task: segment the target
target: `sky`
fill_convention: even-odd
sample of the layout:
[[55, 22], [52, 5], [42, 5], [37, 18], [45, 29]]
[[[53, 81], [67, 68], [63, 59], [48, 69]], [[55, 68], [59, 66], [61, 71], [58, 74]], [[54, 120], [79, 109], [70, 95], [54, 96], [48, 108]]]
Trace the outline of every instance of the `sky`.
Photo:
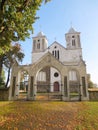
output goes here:
[[30, 64], [31, 62], [32, 42], [32, 37], [36, 36], [38, 33], [38, 32], [42, 31], [47, 37], [48, 41], [48, 45], [51, 45], [55, 40], [65, 47], [66, 47], [65, 35], [71, 27], [72, 26], [76, 31], [81, 32], [80, 39], [81, 37], [81, 42], [83, 57], [83, 59], [86, 63], [87, 73], [91, 74], [91, 79], [93, 82], [98, 84], [98, 0], [51, 0], [51, 2], [46, 3], [48, 4], [43, 4], [37, 12], [37, 16], [41, 17], [33, 24], [34, 32], [34, 34], [31, 34], [30, 38], [25, 40], [25, 42], [20, 42], [20, 43], [25, 54], [25, 58], [23, 60], [22, 64]]

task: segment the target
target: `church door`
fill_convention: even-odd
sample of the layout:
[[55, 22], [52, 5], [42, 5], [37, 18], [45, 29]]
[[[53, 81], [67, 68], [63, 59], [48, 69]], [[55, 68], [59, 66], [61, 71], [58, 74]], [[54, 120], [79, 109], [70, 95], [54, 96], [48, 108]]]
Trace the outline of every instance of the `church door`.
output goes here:
[[58, 92], [59, 90], [59, 82], [54, 82], [54, 92]]

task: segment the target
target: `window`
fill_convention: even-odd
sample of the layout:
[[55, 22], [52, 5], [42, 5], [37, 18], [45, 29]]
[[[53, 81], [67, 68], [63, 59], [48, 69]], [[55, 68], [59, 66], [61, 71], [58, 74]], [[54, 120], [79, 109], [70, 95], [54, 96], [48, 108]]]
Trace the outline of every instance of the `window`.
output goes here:
[[36, 40], [33, 40], [34, 45], [36, 42]]
[[52, 51], [53, 56], [54, 55], [54, 51]]
[[72, 39], [72, 46], [75, 46], [75, 39]]
[[57, 52], [58, 56], [57, 54], [59, 60], [59, 49]]
[[59, 50], [55, 50], [51, 52], [53, 53], [51, 54], [53, 54], [55, 58], [59, 59]]
[[69, 71], [69, 80], [72, 81], [77, 81], [77, 76], [76, 71], [72, 70], [73, 71]]
[[42, 71], [41, 70], [38, 74], [37, 79], [37, 81], [46, 81], [46, 73]]
[[54, 77], [58, 77], [59, 75], [56, 71], [54, 74]]
[[35, 50], [36, 46], [35, 42], [34, 44], [33, 42], [33, 50]]
[[80, 42], [80, 36], [79, 35], [77, 36], [78, 42], [78, 47], [81, 47]]
[[40, 43], [37, 44], [37, 49], [40, 49]]
[[33, 50], [37, 49], [36, 48], [36, 40], [33, 40]]
[[46, 43], [45, 42], [44, 38], [43, 40], [42, 38], [42, 44]]
[[56, 57], [56, 49], [55, 51], [55, 59]]

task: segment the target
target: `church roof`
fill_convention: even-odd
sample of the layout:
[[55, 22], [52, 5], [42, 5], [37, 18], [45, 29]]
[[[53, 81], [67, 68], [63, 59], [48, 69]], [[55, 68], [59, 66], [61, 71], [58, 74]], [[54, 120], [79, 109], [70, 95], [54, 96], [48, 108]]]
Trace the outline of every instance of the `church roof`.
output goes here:
[[69, 33], [80, 33], [76, 31], [75, 30], [73, 27], [71, 27], [68, 32]]
[[75, 33], [76, 32], [73, 27], [71, 27], [68, 32], [69, 33]]
[[66, 48], [56, 41], [55, 41], [47, 48], [50, 48], [56, 44], [59, 46], [60, 46], [65, 49], [66, 49]]
[[39, 36], [45, 36], [43, 32], [40, 32], [36, 35]]

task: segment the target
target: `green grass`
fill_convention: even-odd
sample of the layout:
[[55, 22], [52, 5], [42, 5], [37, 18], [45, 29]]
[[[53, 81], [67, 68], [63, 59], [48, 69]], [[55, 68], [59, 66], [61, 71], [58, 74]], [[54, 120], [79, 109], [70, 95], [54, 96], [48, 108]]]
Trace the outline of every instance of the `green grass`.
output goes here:
[[80, 112], [79, 111], [78, 119], [80, 120], [79, 124], [76, 128], [76, 130], [98, 130], [98, 102], [85, 102], [84, 105], [85, 105], [84, 109]]
[[0, 102], [0, 130], [98, 130], [98, 102], [68, 102], [50, 101], [19, 101], [11, 102], [7, 101], [9, 102]]

